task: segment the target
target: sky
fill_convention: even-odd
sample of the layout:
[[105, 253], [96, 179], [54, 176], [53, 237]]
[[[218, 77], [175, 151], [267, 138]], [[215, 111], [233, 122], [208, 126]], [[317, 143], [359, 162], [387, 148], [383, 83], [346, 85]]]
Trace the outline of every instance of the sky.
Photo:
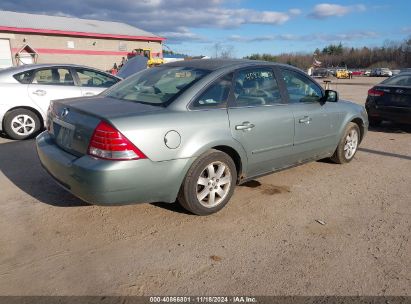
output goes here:
[[235, 57], [242, 57], [256, 53], [277, 54], [295, 52], [313, 53], [316, 48], [322, 48], [332, 43], [337, 44], [341, 42], [345, 47], [370, 47], [381, 46], [390, 41], [401, 41], [411, 36], [411, 0], [381, 1], [375, 0], [353, 1], [323, 1], [303, 0], [299, 1], [261, 0], [120, 0], [113, 1], [95, 0], [72, 0], [68, 1], [44, 0], [0, 0], [0, 10], [43, 14], [122, 22], [132, 25], [166, 38], [166, 46], [173, 51], [191, 55], [200, 55], [215, 56], [216, 52], [228, 51]]

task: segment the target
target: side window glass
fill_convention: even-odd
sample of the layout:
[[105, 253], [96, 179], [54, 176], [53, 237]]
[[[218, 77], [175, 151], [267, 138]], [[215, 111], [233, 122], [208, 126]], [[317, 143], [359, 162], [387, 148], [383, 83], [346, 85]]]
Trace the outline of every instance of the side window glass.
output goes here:
[[253, 68], [255, 69], [250, 69], [239, 71], [234, 80], [234, 93], [236, 104], [236, 106], [259, 106], [276, 104], [281, 102], [280, 91], [272, 69], [266, 68]]
[[96, 87], [107, 88], [113, 85], [118, 82], [115, 78], [110, 77], [101, 73], [96, 72], [91, 70], [81, 69], [76, 69], [77, 74], [79, 78], [81, 86], [90, 87]]
[[291, 103], [308, 102], [319, 102], [322, 95], [322, 90], [313, 82], [307, 78], [300, 74], [291, 70], [283, 69], [282, 72]]
[[59, 85], [74, 86], [74, 81], [72, 76], [69, 70], [68, 69], [60, 68], [50, 68], [48, 69], [44, 69], [36, 71], [32, 82], [33, 84], [52, 85]]
[[33, 70], [29, 70], [31, 71], [27, 71], [13, 75], [14, 78], [19, 82], [23, 84], [29, 84], [33, 73]]
[[199, 108], [220, 107], [226, 104], [229, 93], [231, 87], [233, 74], [230, 73], [219, 80], [213, 84], [204, 92], [201, 95], [192, 105], [193, 108]]

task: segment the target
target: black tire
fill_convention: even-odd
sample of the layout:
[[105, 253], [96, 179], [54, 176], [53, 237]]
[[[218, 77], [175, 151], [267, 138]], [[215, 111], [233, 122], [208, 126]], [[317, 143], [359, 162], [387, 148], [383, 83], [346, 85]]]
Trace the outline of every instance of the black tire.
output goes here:
[[373, 118], [369, 117], [368, 120], [369, 118], [369, 125], [372, 127], [378, 127], [382, 122], [382, 120], [377, 118]]
[[[214, 213], [222, 209], [228, 202], [233, 194], [237, 178], [237, 170], [234, 162], [230, 156], [220, 151], [212, 149], [208, 151], [196, 159], [188, 171], [180, 189], [178, 197], [178, 200], [182, 207], [194, 214], [203, 216]], [[218, 165], [221, 164], [225, 166], [225, 170], [220, 178], [228, 177], [225, 181], [230, 180], [230, 185], [226, 184], [222, 186], [218, 183], [220, 179], [215, 179], [214, 182], [210, 181], [211, 177], [205, 175], [208, 166], [214, 163], [213, 169], [219, 169]], [[203, 191], [212, 193], [205, 188], [214, 189], [212, 190], [216, 199], [221, 201], [217, 204], [212, 206], [205, 206], [204, 199], [208, 199], [207, 205], [210, 202], [210, 193], [200, 202], [196, 194]], [[209, 183], [205, 186], [199, 185], [197, 182], [202, 175]], [[225, 193], [222, 198], [217, 192], [221, 188]]]
[[[339, 143], [334, 153], [331, 157], [330, 159], [334, 162], [340, 164], [342, 164], [350, 162], [354, 157], [354, 156], [358, 149], [361, 134], [358, 125], [352, 122], [349, 122], [347, 126]], [[356, 147], [354, 153], [347, 158], [345, 154], [345, 152], [344, 148], [347, 142], [347, 137], [350, 133], [352, 130], [356, 131], [358, 137], [357, 138], [357, 142]]]
[[[7, 135], [11, 138], [17, 140], [22, 140], [34, 137], [37, 134], [41, 127], [41, 123], [39, 117], [33, 112], [29, 110], [25, 109], [15, 109], [6, 114], [4, 121], [4, 130]], [[16, 126], [15, 117], [20, 121], [25, 118], [28, 119], [26, 122], [30, 122], [30, 126], [26, 125], [27, 126], [21, 128], [22, 133], [16, 132], [13, 128], [13, 126]]]

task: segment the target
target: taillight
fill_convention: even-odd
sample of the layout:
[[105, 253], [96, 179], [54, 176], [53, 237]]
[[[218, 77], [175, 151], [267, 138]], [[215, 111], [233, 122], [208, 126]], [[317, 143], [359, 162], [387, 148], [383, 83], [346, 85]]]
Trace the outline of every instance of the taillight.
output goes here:
[[95, 129], [89, 144], [88, 150], [88, 154], [99, 158], [113, 160], [126, 160], [143, 159], [147, 157], [122, 134], [112, 126], [108, 123], [101, 121]]
[[381, 91], [373, 88], [369, 90], [368, 91], [368, 95], [374, 97], [379, 97], [384, 95], [384, 91]]

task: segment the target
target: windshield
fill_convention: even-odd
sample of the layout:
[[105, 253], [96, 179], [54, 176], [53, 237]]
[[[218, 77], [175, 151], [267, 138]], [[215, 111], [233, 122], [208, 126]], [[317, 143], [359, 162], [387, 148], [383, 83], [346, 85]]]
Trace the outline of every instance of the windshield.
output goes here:
[[165, 66], [147, 69], [121, 82], [117, 85], [105, 92], [105, 95], [113, 98], [136, 102], [157, 105], [166, 105], [170, 103], [180, 95], [184, 91], [197, 81], [209, 73], [209, 71], [190, 67], [166, 67]]

